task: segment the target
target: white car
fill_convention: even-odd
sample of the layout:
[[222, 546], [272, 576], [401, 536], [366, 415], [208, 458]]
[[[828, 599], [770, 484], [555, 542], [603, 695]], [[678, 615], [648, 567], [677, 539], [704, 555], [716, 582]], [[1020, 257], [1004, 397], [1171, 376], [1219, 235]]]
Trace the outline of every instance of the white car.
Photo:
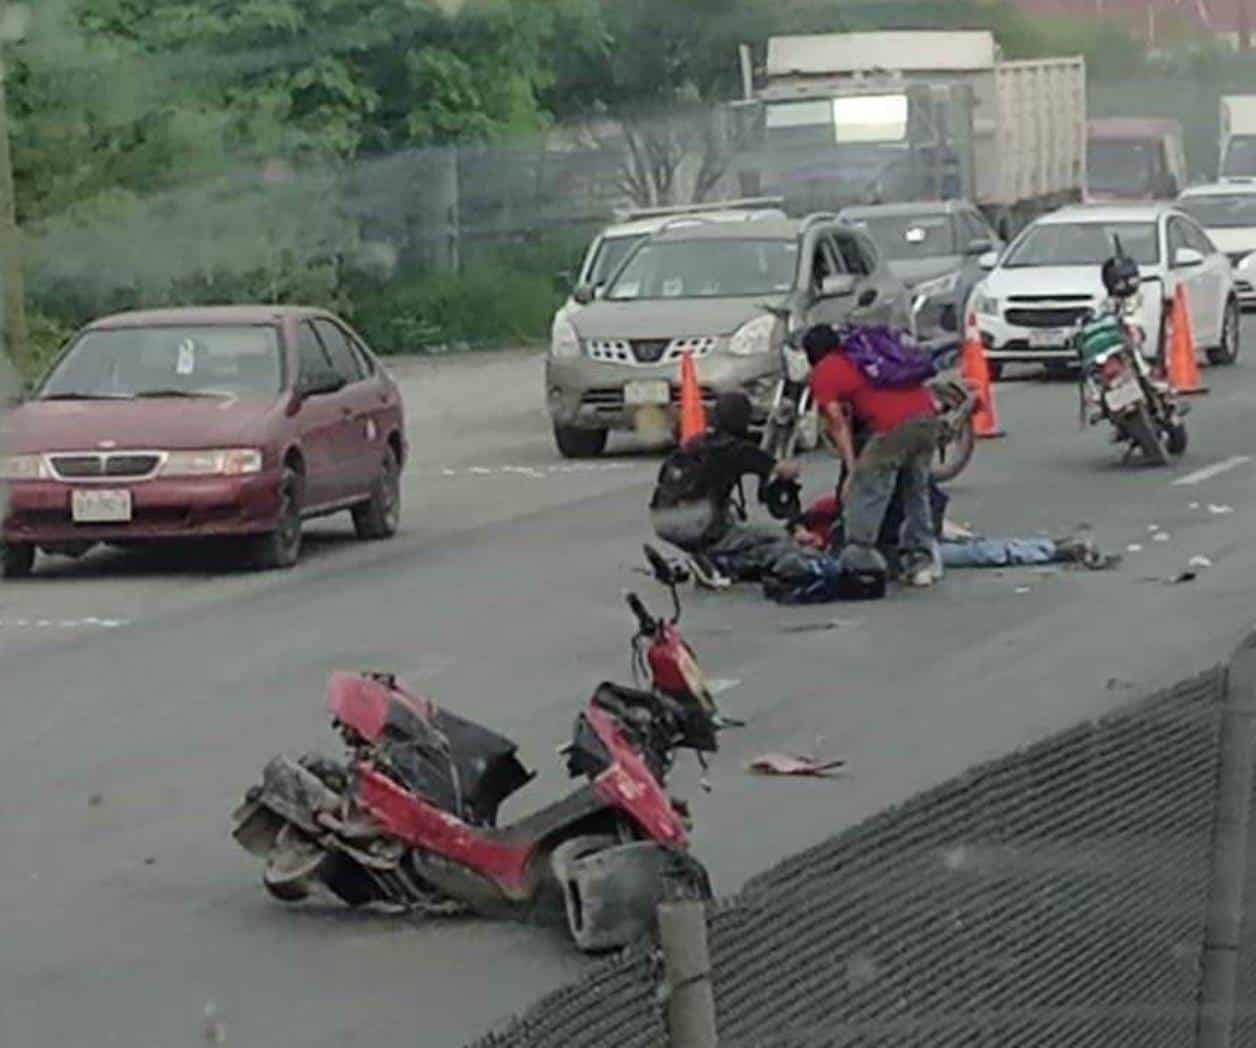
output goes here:
[[1099, 272], [1103, 262], [1115, 252], [1116, 241], [1139, 264], [1144, 284], [1136, 304], [1148, 357], [1158, 354], [1166, 302], [1171, 300], [1179, 283], [1185, 285], [1195, 341], [1213, 363], [1233, 363], [1239, 352], [1240, 305], [1230, 264], [1197, 222], [1171, 204], [1138, 205], [1086, 205], [1069, 207], [1039, 219], [1024, 230], [1001, 255], [989, 254], [980, 261], [990, 271], [974, 291], [969, 308], [980, 331], [993, 375], [1010, 362], [1042, 363], [1051, 368], [1069, 368], [1076, 360], [1068, 341], [1083, 314], [1106, 297]]
[[1180, 195], [1176, 205], [1197, 221], [1205, 230], [1215, 245], [1228, 256], [1235, 271], [1235, 283], [1240, 302], [1246, 305], [1256, 305], [1256, 185], [1249, 182], [1222, 182], [1191, 187]]

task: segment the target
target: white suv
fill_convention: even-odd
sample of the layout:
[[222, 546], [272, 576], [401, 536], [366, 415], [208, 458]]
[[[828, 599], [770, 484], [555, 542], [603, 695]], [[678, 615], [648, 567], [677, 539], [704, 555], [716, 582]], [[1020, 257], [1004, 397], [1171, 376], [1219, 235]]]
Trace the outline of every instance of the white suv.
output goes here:
[[1009, 362], [1043, 363], [1050, 367], [1069, 367], [1076, 361], [1068, 340], [1082, 315], [1106, 296], [1100, 277], [1101, 263], [1114, 253], [1116, 241], [1141, 267], [1143, 286], [1139, 308], [1149, 357], [1159, 350], [1165, 302], [1171, 299], [1180, 283], [1185, 285], [1195, 341], [1215, 364], [1233, 363], [1239, 351], [1239, 304], [1230, 263], [1196, 221], [1170, 204], [1093, 205], [1064, 208], [1029, 225], [1001, 255], [984, 255], [982, 265], [990, 271], [974, 291], [968, 307], [980, 330], [993, 375]]

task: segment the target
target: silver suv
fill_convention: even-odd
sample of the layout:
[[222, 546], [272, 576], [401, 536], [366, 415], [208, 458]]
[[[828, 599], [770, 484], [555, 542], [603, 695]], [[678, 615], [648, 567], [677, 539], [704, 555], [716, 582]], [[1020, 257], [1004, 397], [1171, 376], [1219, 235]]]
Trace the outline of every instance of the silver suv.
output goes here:
[[611, 430], [653, 432], [661, 422], [674, 425], [679, 394], [679, 360], [687, 350], [694, 356], [704, 401], [710, 404], [719, 393], [740, 390], [750, 395], [757, 423], [765, 418], [780, 372], [779, 344], [786, 331], [764, 304], [788, 309], [793, 329], [819, 322], [887, 323], [905, 327], [910, 323], [909, 296], [902, 282], [892, 274], [869, 237], [825, 212], [800, 219], [765, 217], [738, 222], [690, 222], [664, 229], [642, 241], [627, 256], [595, 301], [555, 319], [546, 369], [547, 402], [559, 451], [566, 457], [594, 456], [604, 451]]

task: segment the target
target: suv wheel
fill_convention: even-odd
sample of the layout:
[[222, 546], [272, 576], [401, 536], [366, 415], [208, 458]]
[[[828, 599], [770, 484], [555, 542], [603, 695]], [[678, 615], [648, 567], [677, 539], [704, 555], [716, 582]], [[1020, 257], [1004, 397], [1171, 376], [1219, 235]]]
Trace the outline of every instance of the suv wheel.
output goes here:
[[604, 451], [608, 441], [608, 431], [603, 429], [580, 429], [554, 424], [555, 442], [560, 453], [567, 458], [583, 458], [596, 457]]
[[36, 555], [36, 551], [33, 545], [25, 543], [0, 544], [0, 577], [11, 579], [28, 577], [32, 573]]

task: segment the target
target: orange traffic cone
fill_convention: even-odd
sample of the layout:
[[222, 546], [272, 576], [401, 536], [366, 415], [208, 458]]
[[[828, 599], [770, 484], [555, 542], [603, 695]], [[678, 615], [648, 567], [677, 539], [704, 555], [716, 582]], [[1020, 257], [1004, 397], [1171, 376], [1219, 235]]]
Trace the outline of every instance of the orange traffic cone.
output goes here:
[[1168, 319], [1169, 330], [1164, 340], [1168, 356], [1166, 371], [1170, 387], [1179, 394], [1203, 394], [1209, 392], [1201, 381], [1184, 283], [1179, 283], [1176, 288]]
[[999, 425], [986, 358], [975, 315], [969, 315], [962, 352], [961, 371], [964, 380], [975, 392], [977, 402], [973, 415], [974, 434], [979, 438], [995, 438], [1005, 436], [1005, 432]]
[[687, 351], [681, 356], [680, 371], [680, 396], [679, 441], [682, 445], [706, 432], [707, 424], [695, 367], [691, 353]]

